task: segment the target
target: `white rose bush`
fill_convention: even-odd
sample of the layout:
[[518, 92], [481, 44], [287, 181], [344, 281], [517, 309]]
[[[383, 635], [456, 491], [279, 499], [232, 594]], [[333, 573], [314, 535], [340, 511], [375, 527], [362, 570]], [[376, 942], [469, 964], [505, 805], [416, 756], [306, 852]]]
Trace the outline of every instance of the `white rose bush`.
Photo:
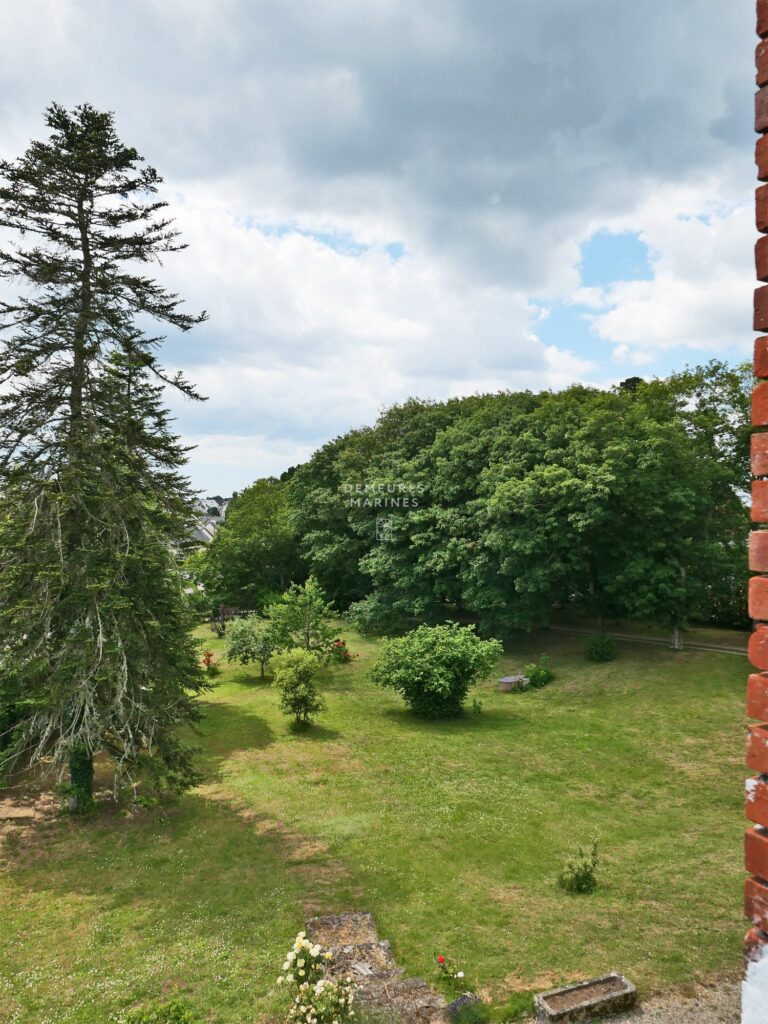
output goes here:
[[287, 1015], [285, 1024], [347, 1024], [355, 1019], [353, 1007], [355, 988], [351, 978], [339, 979], [329, 979], [325, 977], [325, 969], [333, 958], [331, 953], [323, 950], [319, 944], [314, 944], [307, 939], [305, 932], [300, 932], [282, 964], [282, 973], [277, 980], [278, 985], [292, 987], [295, 991], [292, 1005]]

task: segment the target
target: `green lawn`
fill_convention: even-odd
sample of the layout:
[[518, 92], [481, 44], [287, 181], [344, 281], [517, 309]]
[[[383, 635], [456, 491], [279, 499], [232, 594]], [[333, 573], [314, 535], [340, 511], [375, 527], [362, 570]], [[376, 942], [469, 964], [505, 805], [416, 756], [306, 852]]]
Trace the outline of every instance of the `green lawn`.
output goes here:
[[[561, 635], [520, 639], [503, 661], [506, 674], [546, 648], [557, 677], [547, 689], [523, 694], [498, 694], [491, 679], [477, 690], [483, 713], [448, 722], [428, 723], [412, 719], [394, 693], [373, 689], [364, 678], [376, 646], [344, 632], [359, 660], [331, 671], [325, 684], [328, 711], [310, 732], [295, 735], [279, 712], [275, 692], [249, 670], [227, 668], [210, 697], [201, 742], [207, 783], [168, 812], [145, 811], [128, 818], [107, 810], [90, 824], [56, 819], [4, 841], [0, 885], [0, 1021], [42, 1024], [103, 1024], [120, 1019], [120, 1008], [179, 992], [208, 1020], [226, 1024], [274, 1019], [274, 983], [285, 947], [311, 912], [369, 909], [408, 974], [431, 975], [435, 954], [448, 953], [490, 999], [612, 970], [624, 972], [646, 991], [738, 970], [744, 923], [740, 915], [745, 660], [728, 654], [681, 653], [623, 643], [617, 662], [594, 666], [582, 658], [583, 638]], [[596, 830], [601, 834], [602, 884], [592, 896], [566, 896], [554, 882], [565, 853]]]

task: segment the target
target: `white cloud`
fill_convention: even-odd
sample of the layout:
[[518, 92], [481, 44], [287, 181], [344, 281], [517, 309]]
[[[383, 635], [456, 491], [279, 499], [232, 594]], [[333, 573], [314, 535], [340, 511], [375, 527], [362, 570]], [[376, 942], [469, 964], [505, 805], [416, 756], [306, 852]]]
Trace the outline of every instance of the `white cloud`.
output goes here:
[[615, 345], [614, 356], [637, 366], [650, 363], [656, 354], [676, 349], [688, 350], [692, 357], [722, 355], [738, 358], [747, 356], [751, 343], [751, 295], [754, 284], [752, 249], [755, 236], [753, 202], [739, 192], [724, 193], [723, 182], [712, 181], [703, 187], [683, 189], [674, 188], [662, 189], [631, 217], [613, 220], [609, 228], [618, 231], [638, 231], [649, 250], [653, 280], [621, 281], [604, 288], [578, 289], [572, 299], [595, 310], [591, 326], [597, 336]]
[[[642, 5], [596, 0], [589, 3], [479, 4], [466, 0], [349, 0], [258, 2], [247, 0], [30, 0], [5, 6], [0, 48], [0, 151], [11, 158], [43, 130], [41, 112], [51, 99], [115, 109], [119, 132], [165, 174], [171, 207], [190, 249], [170, 260], [163, 277], [195, 308], [208, 307], [211, 323], [167, 344], [166, 362], [184, 369], [212, 399], [201, 407], [173, 400], [181, 432], [202, 441], [190, 467], [196, 480], [223, 466], [234, 487], [344, 430], [370, 421], [383, 406], [411, 395], [436, 398], [507, 387], [558, 387], [602, 373], [597, 354], [610, 341], [618, 364], [654, 368], [673, 350], [719, 354], [732, 344], [748, 348], [751, 271], [750, 183], [744, 179], [750, 129], [753, 10], [749, 0]], [[652, 251], [655, 280], [579, 289], [579, 243], [602, 227], [640, 232]], [[541, 301], [582, 302], [594, 311], [595, 352], [543, 345], [534, 335]], [[359, 249], [336, 251], [321, 236], [353, 238]], [[404, 257], [391, 260], [386, 244], [404, 244]], [[709, 214], [708, 223], [678, 217]]]

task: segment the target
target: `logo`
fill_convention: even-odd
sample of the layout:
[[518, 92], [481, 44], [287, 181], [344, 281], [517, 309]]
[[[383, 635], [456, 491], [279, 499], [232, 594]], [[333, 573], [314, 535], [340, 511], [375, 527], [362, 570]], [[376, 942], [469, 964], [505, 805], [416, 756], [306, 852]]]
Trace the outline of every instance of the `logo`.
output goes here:
[[391, 516], [377, 516], [376, 521], [376, 539], [380, 541], [389, 541], [392, 539], [393, 519]]

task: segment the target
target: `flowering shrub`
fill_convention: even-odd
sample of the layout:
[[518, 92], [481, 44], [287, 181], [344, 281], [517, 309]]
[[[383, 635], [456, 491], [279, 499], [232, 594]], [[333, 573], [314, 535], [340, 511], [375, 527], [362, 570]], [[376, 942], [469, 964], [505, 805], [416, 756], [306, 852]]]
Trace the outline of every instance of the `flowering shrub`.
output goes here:
[[332, 958], [331, 952], [324, 952], [319, 944], [312, 944], [306, 937], [306, 933], [300, 931], [282, 966], [282, 973], [277, 980], [278, 985], [290, 985], [295, 991], [293, 1002], [286, 1019], [287, 1024], [346, 1024], [354, 1019], [355, 1013], [352, 1007], [355, 989], [349, 977], [343, 980], [332, 980], [324, 977], [324, 969]]
[[457, 969], [456, 965], [442, 954], [437, 956], [436, 960], [438, 972], [440, 979], [443, 983], [442, 987], [446, 988], [451, 993], [464, 993], [466, 984], [464, 972]]
[[330, 658], [333, 663], [343, 664], [352, 660], [353, 656], [348, 649], [345, 640], [341, 639], [335, 639], [330, 646]]
[[203, 650], [202, 661], [202, 665], [204, 670], [208, 676], [215, 676], [219, 674], [220, 669], [216, 661], [214, 652], [209, 649]]

